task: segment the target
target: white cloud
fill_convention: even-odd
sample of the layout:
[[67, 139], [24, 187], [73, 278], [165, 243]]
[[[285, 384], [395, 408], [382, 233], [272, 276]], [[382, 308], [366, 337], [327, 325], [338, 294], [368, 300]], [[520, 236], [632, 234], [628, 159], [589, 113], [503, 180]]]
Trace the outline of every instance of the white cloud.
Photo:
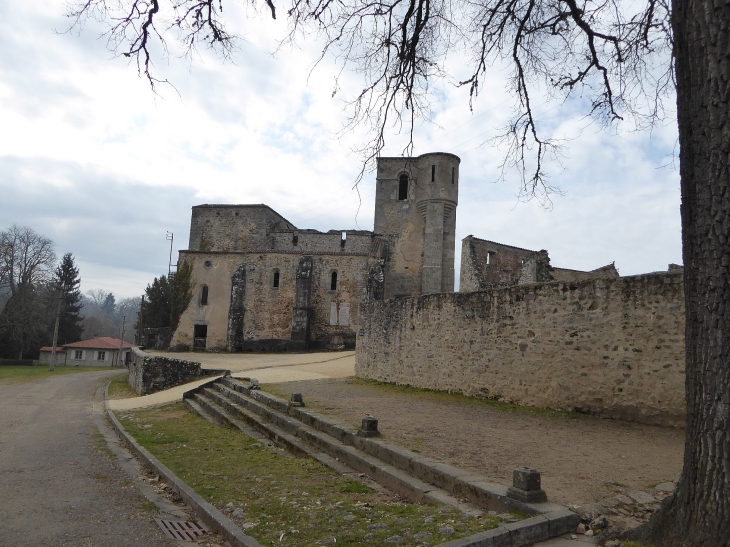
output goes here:
[[[374, 174], [367, 175], [356, 194], [351, 188], [361, 166], [352, 151], [365, 139], [363, 127], [335, 138], [346, 116], [343, 99], [362, 89], [357, 75], [346, 72], [339, 78], [340, 91], [332, 97], [337, 67], [328, 59], [309, 76], [318, 45], [306, 42], [301, 49], [285, 48], [272, 57], [276, 39], [285, 32], [285, 21], [262, 17], [251, 23], [241, 17], [246, 8], [233, 4], [233, 29], [247, 36], [230, 64], [205, 51], [195, 58], [192, 68], [173, 54], [156, 68], [177, 87], [159, 86], [160, 97], [151, 93], [148, 85], [123, 58], [112, 58], [93, 25], [79, 35], [54, 33], [67, 27], [63, 1], [0, 3], [0, 123], [0, 230], [13, 223], [28, 224], [58, 241], [59, 252], [73, 251], [82, 266], [83, 289], [106, 288], [121, 297], [138, 295], [153, 277], [167, 272], [165, 230], [176, 232], [176, 249], [186, 247], [191, 205], [202, 203], [266, 203], [301, 228], [373, 228]], [[561, 109], [539, 103], [543, 128], [571, 138], [562, 173], [556, 167], [553, 181], [567, 193], [553, 198], [553, 211], [541, 210], [535, 203], [517, 204], [514, 176], [506, 183], [491, 184], [499, 178], [501, 151], [485, 143], [507, 119], [514, 99], [507, 94], [501, 70], [490, 71], [470, 112], [467, 90], [449, 83], [437, 84], [432, 122], [420, 124], [415, 133], [417, 154], [438, 150], [457, 153], [462, 159], [457, 238], [470, 234], [532, 249], [548, 248], [554, 265], [576, 268], [594, 268], [615, 260], [623, 275], [665, 268], [668, 262], [680, 262], [678, 175], [670, 169], [657, 169], [674, 150], [676, 127], [659, 128], [650, 139], [646, 133], [607, 134], [587, 125], [576, 115], [574, 102]], [[390, 138], [385, 155], [399, 154], [404, 143], [402, 135]]]

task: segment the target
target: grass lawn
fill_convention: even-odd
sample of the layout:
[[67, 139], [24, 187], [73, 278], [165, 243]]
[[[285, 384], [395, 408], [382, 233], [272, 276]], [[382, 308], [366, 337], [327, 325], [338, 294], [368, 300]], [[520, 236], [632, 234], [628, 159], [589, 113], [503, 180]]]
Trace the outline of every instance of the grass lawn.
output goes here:
[[134, 397], [138, 397], [138, 395], [134, 389], [128, 384], [128, 374], [125, 373], [111, 380], [108, 390], [108, 399], [125, 399]]
[[0, 369], [0, 383], [5, 385], [29, 382], [53, 376], [94, 371], [109, 370], [115, 370], [110, 367], [86, 367], [64, 366], [56, 366], [53, 372], [50, 371], [48, 366], [2, 366]]
[[262, 544], [282, 546], [355, 545], [391, 543], [405, 545], [437, 544], [496, 527], [504, 519], [513, 520], [518, 517], [508, 515], [486, 515], [479, 518], [469, 518], [451, 508], [407, 503], [393, 495], [377, 491], [362, 482], [343, 476], [308, 458], [295, 458], [273, 451], [258, 441], [234, 429], [217, 427], [204, 420], [179, 402], [161, 407], [118, 413], [119, 419], [131, 435], [199, 494], [229, 516], [242, 528]]

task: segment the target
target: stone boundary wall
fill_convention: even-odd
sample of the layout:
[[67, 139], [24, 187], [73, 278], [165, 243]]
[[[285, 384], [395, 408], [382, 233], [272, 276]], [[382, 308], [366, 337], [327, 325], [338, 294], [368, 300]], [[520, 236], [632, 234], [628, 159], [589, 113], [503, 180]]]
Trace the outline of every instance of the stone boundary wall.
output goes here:
[[362, 304], [355, 368], [357, 377], [430, 389], [444, 390], [545, 408], [569, 410], [646, 423], [682, 427], [685, 418], [684, 385], [685, 378], [683, 273], [679, 271], [610, 279], [596, 279], [569, 283], [555, 282], [510, 287], [470, 293], [437, 294]]
[[146, 353], [133, 347], [129, 367], [128, 383], [140, 396], [153, 393], [210, 376], [220, 375], [229, 371], [214, 369], [202, 369], [201, 364], [197, 362], [154, 355]]

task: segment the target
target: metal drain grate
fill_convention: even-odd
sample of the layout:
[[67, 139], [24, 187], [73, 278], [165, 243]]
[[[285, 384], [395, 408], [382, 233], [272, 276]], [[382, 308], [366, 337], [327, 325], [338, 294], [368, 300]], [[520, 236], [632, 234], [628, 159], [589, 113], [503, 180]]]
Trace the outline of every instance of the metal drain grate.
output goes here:
[[165, 534], [170, 539], [186, 541], [194, 541], [207, 532], [207, 531], [202, 525], [187, 521], [174, 521], [159, 519], [154, 519]]

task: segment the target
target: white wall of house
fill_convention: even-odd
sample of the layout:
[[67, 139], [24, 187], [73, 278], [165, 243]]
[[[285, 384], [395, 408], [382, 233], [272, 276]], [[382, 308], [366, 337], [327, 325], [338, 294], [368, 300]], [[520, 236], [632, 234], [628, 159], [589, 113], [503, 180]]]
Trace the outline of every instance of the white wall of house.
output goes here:
[[[79, 349], [69, 348], [63, 352], [57, 352], [57, 358], [56, 365], [61, 366], [121, 366], [117, 361], [118, 348], [114, 350], [104, 349]], [[41, 351], [39, 362], [43, 365], [50, 365], [51, 352], [47, 351]], [[122, 364], [126, 361], [127, 357], [131, 350], [125, 348], [122, 352]]]

